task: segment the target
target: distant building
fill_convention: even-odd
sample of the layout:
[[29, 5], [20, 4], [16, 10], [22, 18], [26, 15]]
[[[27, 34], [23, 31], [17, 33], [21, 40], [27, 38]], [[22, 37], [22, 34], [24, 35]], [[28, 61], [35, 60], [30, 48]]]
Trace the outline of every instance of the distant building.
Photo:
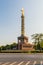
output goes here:
[[29, 43], [28, 42], [28, 38], [29, 37], [25, 36], [25, 32], [24, 21], [24, 9], [22, 8], [21, 12], [22, 10], [21, 20], [21, 35], [22, 36], [18, 37], [18, 50], [33, 50], [33, 45]]

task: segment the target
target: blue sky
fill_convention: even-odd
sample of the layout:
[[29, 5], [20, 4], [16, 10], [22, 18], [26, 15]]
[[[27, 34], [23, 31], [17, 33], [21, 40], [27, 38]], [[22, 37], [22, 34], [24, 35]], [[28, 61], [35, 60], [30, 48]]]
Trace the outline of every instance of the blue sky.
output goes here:
[[29, 40], [30, 43], [31, 41], [31, 35], [35, 33], [43, 33], [43, 0], [0, 0], [0, 45], [4, 45], [14, 43], [12, 42], [17, 42], [17, 37], [20, 36], [21, 32], [21, 9], [24, 8], [25, 16], [25, 32], [26, 34], [24, 35], [28, 36]]

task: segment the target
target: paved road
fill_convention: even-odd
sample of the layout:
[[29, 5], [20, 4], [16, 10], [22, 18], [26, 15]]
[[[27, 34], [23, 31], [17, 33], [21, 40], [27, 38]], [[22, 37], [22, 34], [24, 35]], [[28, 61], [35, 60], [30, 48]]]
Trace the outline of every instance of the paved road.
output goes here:
[[17, 53], [19, 54], [15, 53], [17, 54], [13, 53], [10, 54], [10, 53], [5, 54], [7, 53], [3, 53], [1, 54], [0, 52], [0, 65], [43, 65], [43, 54], [27, 54], [23, 53], [25, 54]]
[[20, 61], [22, 62], [18, 61], [14, 61], [16, 62], [0, 62], [0, 65], [43, 65], [43, 61]]

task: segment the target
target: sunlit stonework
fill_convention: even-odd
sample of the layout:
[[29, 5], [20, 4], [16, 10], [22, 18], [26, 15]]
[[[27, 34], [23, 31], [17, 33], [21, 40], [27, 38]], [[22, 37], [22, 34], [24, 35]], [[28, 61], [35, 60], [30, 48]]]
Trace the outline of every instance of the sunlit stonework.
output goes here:
[[21, 35], [22, 36], [18, 37], [18, 50], [32, 50], [33, 49], [33, 45], [29, 43], [28, 42], [28, 38], [29, 37], [25, 36], [25, 31], [24, 18], [24, 8], [22, 8], [21, 13], [22, 13], [21, 16]]

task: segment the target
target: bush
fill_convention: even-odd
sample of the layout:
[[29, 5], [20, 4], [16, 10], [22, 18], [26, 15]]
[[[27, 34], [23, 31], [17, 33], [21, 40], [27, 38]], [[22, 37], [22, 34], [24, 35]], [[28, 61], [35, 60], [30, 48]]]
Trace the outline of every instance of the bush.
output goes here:
[[33, 50], [35, 51], [27, 50], [1, 50], [0, 53], [43, 53], [43, 50]]
[[28, 53], [28, 51], [22, 50], [1, 50], [0, 53]]

